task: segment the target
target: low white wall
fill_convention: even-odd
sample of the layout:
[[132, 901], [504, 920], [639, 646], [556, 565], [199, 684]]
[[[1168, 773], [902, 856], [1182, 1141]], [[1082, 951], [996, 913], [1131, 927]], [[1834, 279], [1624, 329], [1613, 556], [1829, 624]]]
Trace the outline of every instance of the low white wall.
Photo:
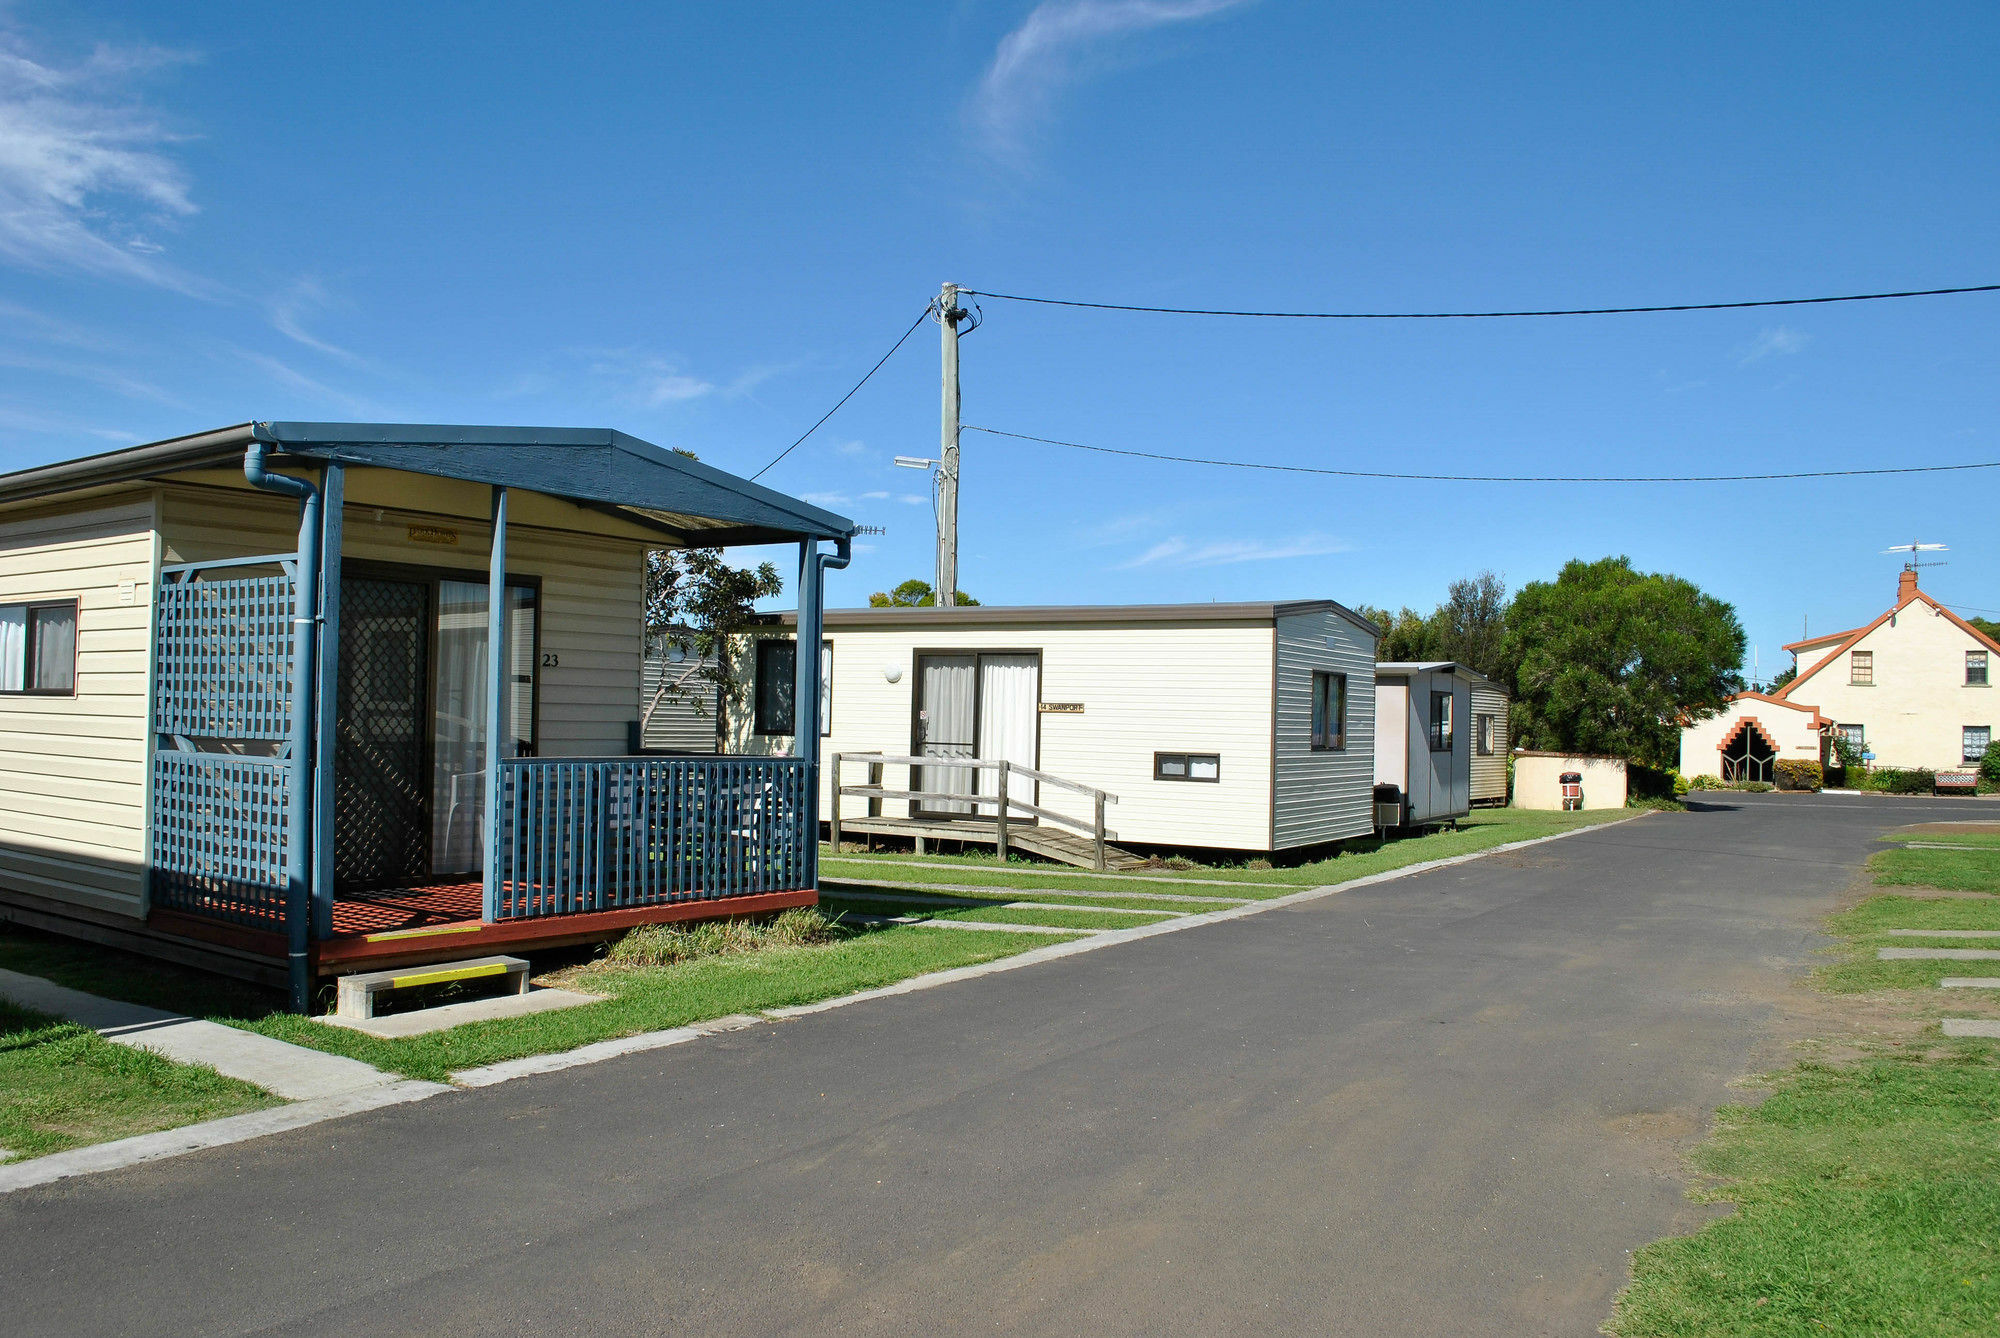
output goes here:
[[1512, 806], [1527, 809], [1559, 810], [1563, 807], [1560, 778], [1563, 773], [1576, 772], [1582, 775], [1583, 805], [1586, 810], [1624, 807], [1627, 797], [1627, 765], [1624, 760], [1610, 757], [1533, 752], [1519, 752], [1514, 755], [1514, 776]]

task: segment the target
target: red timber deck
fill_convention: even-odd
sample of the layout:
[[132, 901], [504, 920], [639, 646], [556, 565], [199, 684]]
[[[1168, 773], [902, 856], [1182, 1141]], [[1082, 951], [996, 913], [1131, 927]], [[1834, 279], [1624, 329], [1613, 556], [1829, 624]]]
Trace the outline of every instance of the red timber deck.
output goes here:
[[[335, 901], [332, 938], [312, 944], [315, 973], [322, 976], [509, 951], [533, 951], [600, 941], [642, 924], [765, 913], [817, 903], [815, 888], [712, 899], [694, 899], [657, 905], [482, 923], [482, 886], [475, 881], [398, 889], [341, 898]], [[282, 960], [287, 952], [282, 934], [232, 925], [162, 909], [150, 917], [151, 928], [182, 937], [220, 944]]]

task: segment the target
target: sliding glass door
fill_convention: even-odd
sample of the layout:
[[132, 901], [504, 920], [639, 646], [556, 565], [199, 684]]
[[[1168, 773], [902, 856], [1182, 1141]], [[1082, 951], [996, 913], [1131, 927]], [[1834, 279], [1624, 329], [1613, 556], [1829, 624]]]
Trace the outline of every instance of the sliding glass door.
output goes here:
[[[488, 618], [486, 582], [442, 578], [436, 585], [436, 620], [432, 699], [431, 866], [440, 875], [470, 873], [481, 868], [488, 724]], [[503, 667], [504, 720], [499, 742], [501, 758], [529, 755], [533, 752], [536, 591], [530, 586], [510, 584], [507, 588], [505, 663]]]

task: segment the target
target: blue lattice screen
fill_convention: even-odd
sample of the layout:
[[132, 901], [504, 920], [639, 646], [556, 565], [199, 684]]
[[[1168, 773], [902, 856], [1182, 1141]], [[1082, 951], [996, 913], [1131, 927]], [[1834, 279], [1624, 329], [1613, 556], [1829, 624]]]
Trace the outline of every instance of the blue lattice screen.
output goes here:
[[154, 659], [153, 902], [159, 907], [261, 928], [284, 927], [287, 812], [290, 801], [286, 761], [292, 699], [291, 627], [295, 566], [293, 554], [162, 569]]

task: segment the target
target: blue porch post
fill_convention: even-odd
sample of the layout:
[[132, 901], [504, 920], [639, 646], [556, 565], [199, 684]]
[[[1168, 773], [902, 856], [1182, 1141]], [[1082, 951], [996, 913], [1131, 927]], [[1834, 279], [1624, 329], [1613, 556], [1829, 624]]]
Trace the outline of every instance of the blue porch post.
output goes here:
[[506, 537], [508, 513], [508, 488], [495, 485], [492, 495], [492, 533], [489, 555], [485, 766], [485, 800], [482, 817], [483, 883], [483, 921], [494, 924], [500, 917], [501, 902], [500, 867], [501, 743], [505, 726], [506, 640], [507, 611], [506, 590]]
[[342, 534], [343, 528], [344, 466], [333, 462], [326, 466], [321, 484], [322, 514], [321, 578], [317, 676], [314, 778], [314, 860], [312, 894], [314, 938], [323, 940], [331, 936], [335, 893], [336, 743]]
[[806, 761], [802, 818], [807, 885], [817, 887], [821, 740], [820, 704], [821, 690], [823, 595], [822, 565], [817, 538], [801, 542], [795, 659], [794, 755]]

